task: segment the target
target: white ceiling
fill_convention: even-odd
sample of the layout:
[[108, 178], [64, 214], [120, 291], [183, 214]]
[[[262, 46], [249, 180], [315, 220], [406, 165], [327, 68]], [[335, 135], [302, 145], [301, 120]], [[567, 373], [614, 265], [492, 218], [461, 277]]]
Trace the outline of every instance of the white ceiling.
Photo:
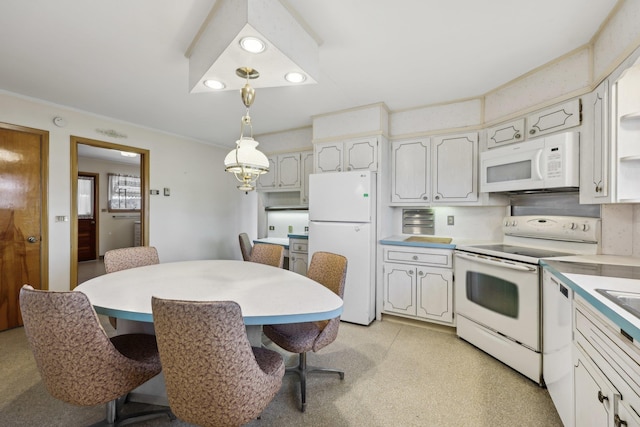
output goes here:
[[[320, 73], [318, 85], [258, 89], [251, 113], [255, 134], [309, 126], [314, 115], [383, 101], [393, 111], [481, 95], [590, 41], [615, 4], [616, 0], [583, 0], [284, 0], [322, 41], [319, 51]], [[0, 89], [207, 142], [231, 146], [238, 137], [243, 107], [239, 94], [233, 91], [199, 94], [189, 94], [187, 49], [216, 0], [1, 0], [0, 13]]]

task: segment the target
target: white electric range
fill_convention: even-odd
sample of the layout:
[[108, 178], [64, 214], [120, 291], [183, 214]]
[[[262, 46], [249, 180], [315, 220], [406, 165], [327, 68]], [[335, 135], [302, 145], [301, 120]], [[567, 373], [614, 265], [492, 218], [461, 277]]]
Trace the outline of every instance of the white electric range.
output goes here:
[[457, 335], [538, 383], [543, 385], [542, 364], [542, 312], [541, 269], [538, 264], [541, 259], [580, 254], [597, 254], [600, 234], [600, 218], [535, 215], [537, 216], [509, 216], [504, 218], [502, 229], [504, 233], [503, 242], [486, 245], [456, 246], [454, 263], [455, 285], [455, 309], [457, 317]]

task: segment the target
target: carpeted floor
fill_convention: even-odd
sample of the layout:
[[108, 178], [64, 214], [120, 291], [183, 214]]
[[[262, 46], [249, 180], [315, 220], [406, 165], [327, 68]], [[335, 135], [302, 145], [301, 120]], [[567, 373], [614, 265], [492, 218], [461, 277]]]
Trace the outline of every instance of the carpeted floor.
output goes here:
[[[299, 390], [295, 376], [285, 376], [282, 389], [260, 418], [249, 426], [459, 426], [562, 426], [547, 391], [459, 338], [448, 328], [418, 327], [391, 320], [384, 320], [365, 327], [342, 322], [337, 341], [316, 354], [309, 354], [309, 364], [334, 367], [345, 370], [345, 379], [341, 382], [338, 377], [323, 375], [311, 377], [307, 385], [307, 412], [301, 413], [298, 409]], [[104, 407], [81, 408], [63, 403], [49, 396], [41, 382], [22, 327], [0, 333], [0, 426], [85, 426], [104, 418]], [[137, 424], [141, 426], [189, 426], [179, 420], [170, 422], [167, 417]], [[108, 333], [114, 333], [104, 317], [103, 324]], [[295, 362], [291, 354], [285, 354], [289, 366]], [[137, 410], [148, 405], [133, 404]]]

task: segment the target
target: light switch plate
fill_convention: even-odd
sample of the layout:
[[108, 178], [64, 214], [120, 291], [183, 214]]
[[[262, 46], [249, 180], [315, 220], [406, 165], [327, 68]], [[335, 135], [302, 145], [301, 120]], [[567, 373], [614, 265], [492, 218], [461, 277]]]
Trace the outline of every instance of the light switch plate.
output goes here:
[[164, 196], [170, 196], [170, 189], [165, 187], [164, 190]]
[[449, 215], [448, 217], [447, 215], [447, 225], [454, 225], [454, 217], [453, 215]]

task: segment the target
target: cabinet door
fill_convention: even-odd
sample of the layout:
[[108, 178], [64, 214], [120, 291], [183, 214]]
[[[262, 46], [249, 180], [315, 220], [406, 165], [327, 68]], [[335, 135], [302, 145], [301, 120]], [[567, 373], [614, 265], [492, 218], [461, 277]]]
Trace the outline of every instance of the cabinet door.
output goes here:
[[441, 203], [454, 202], [468, 202], [477, 201], [478, 196], [477, 177], [478, 153], [478, 134], [475, 132], [463, 134], [436, 137], [432, 138], [433, 161], [433, 202]]
[[451, 270], [437, 269], [429, 269], [417, 267], [417, 316], [448, 323], [453, 323], [453, 274]]
[[278, 181], [277, 172], [277, 164], [278, 166], [277, 156], [268, 156], [269, 166], [269, 170], [267, 173], [260, 175], [257, 185], [257, 189], [265, 190], [272, 189], [276, 189]]
[[391, 143], [391, 154], [392, 158], [391, 169], [391, 203], [424, 203], [429, 202], [430, 196], [430, 165], [431, 151], [429, 139], [424, 140], [406, 141], [396, 141]]
[[527, 116], [527, 130], [529, 137], [535, 137], [571, 128], [580, 125], [581, 121], [581, 104], [580, 99], [576, 99]]
[[610, 123], [609, 116], [609, 93], [608, 80], [606, 80], [585, 100], [585, 128], [581, 139], [580, 156], [581, 179], [580, 186], [580, 203], [604, 203], [610, 201], [610, 158], [611, 142], [609, 130]]
[[313, 151], [301, 152], [301, 177], [302, 181], [300, 186], [301, 188], [301, 205], [309, 205], [309, 176], [313, 171], [313, 161], [314, 157], [313, 155]]
[[399, 264], [385, 263], [383, 269], [384, 269], [383, 290], [383, 307], [385, 311], [411, 315], [416, 315], [416, 310], [415, 290], [416, 284], [416, 269], [412, 266]]
[[328, 143], [318, 143], [314, 144], [314, 170], [316, 173], [331, 172], [340, 172], [343, 168], [343, 142], [330, 142]]
[[289, 153], [287, 154], [282, 154], [277, 156], [277, 176], [278, 174], [277, 185], [277, 189], [299, 189], [301, 181], [300, 170], [301, 170], [300, 163], [300, 153]]
[[618, 403], [616, 414], [614, 416], [614, 426], [640, 427], [640, 417], [635, 413], [634, 409], [627, 406], [623, 400]]
[[505, 145], [516, 142], [520, 142], [524, 140], [525, 130], [525, 118], [501, 124], [487, 129], [487, 147], [492, 148]]
[[344, 170], [348, 171], [363, 170], [376, 171], [378, 162], [377, 150], [378, 144], [376, 138], [370, 138], [366, 139], [362, 139], [347, 141], [344, 144]]
[[306, 276], [307, 272], [308, 259], [308, 255], [299, 253], [290, 253], [289, 270], [302, 275]]
[[596, 368], [592, 366], [588, 359], [578, 347], [574, 346], [574, 378], [575, 410], [574, 417], [576, 426], [585, 427], [591, 426], [595, 427], [612, 426], [614, 393], [606, 384], [604, 380]]

